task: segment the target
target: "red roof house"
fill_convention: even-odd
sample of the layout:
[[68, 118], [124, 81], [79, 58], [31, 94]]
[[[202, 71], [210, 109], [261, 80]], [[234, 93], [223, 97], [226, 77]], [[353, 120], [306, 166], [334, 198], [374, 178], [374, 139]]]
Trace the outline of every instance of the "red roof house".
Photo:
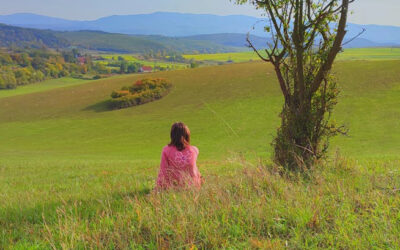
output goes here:
[[140, 72], [145, 73], [151, 73], [153, 70], [154, 69], [150, 66], [143, 66], [140, 68]]

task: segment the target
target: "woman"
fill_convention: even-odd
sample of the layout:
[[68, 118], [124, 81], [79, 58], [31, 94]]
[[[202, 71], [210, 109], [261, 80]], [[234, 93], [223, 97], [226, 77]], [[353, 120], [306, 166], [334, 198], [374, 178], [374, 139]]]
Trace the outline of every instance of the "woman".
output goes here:
[[171, 132], [171, 142], [163, 148], [162, 152], [160, 168], [157, 180], [157, 189], [177, 188], [190, 186], [201, 187], [201, 176], [196, 164], [197, 159], [199, 152], [198, 148], [190, 145], [190, 130], [184, 123], [179, 122], [172, 125]]

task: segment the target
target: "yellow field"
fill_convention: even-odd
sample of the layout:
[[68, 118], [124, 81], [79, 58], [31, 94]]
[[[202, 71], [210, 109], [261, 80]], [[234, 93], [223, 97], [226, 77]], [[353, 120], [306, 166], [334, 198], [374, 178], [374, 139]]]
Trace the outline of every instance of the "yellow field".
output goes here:
[[[368, 48], [366, 49], [346, 49], [343, 53], [339, 54], [338, 60], [400, 60], [400, 48]], [[207, 61], [226, 62], [231, 61], [236, 62], [240, 62], [257, 61], [261, 59], [253, 52], [249, 51], [249, 52], [228, 53], [210, 54], [183, 55], [187, 59], [193, 59], [197, 61]], [[266, 53], [261, 53], [264, 55]]]

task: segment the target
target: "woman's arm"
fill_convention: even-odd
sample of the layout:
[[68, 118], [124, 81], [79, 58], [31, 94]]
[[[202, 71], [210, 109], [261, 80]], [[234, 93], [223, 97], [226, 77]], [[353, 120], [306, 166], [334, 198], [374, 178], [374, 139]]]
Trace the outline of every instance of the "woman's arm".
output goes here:
[[165, 188], [168, 184], [168, 180], [167, 171], [168, 164], [166, 148], [164, 148], [162, 152], [161, 157], [160, 168], [157, 180], [157, 187]]

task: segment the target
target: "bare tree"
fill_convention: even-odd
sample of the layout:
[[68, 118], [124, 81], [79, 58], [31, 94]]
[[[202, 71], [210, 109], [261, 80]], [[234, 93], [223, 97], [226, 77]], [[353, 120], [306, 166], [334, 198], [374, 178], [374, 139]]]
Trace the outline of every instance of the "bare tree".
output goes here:
[[274, 159], [276, 163], [291, 169], [297, 169], [311, 166], [314, 160], [324, 156], [328, 147], [329, 138], [340, 133], [344, 133], [343, 127], [336, 126], [331, 118], [332, 111], [337, 102], [338, 90], [336, 83], [331, 73], [332, 66], [337, 55], [342, 49], [342, 45], [346, 32], [346, 27], [349, 5], [355, 0], [235, 0], [239, 4], [250, 3], [258, 9], [264, 10], [268, 18], [269, 25], [265, 26], [265, 31], [272, 36], [272, 42], [268, 42], [265, 53], [256, 49], [248, 36], [247, 40], [249, 47], [253, 49], [263, 61], [271, 63], [274, 67], [281, 90], [284, 97], [284, 105], [280, 116], [282, 120], [275, 139], [273, 143], [274, 147]]

